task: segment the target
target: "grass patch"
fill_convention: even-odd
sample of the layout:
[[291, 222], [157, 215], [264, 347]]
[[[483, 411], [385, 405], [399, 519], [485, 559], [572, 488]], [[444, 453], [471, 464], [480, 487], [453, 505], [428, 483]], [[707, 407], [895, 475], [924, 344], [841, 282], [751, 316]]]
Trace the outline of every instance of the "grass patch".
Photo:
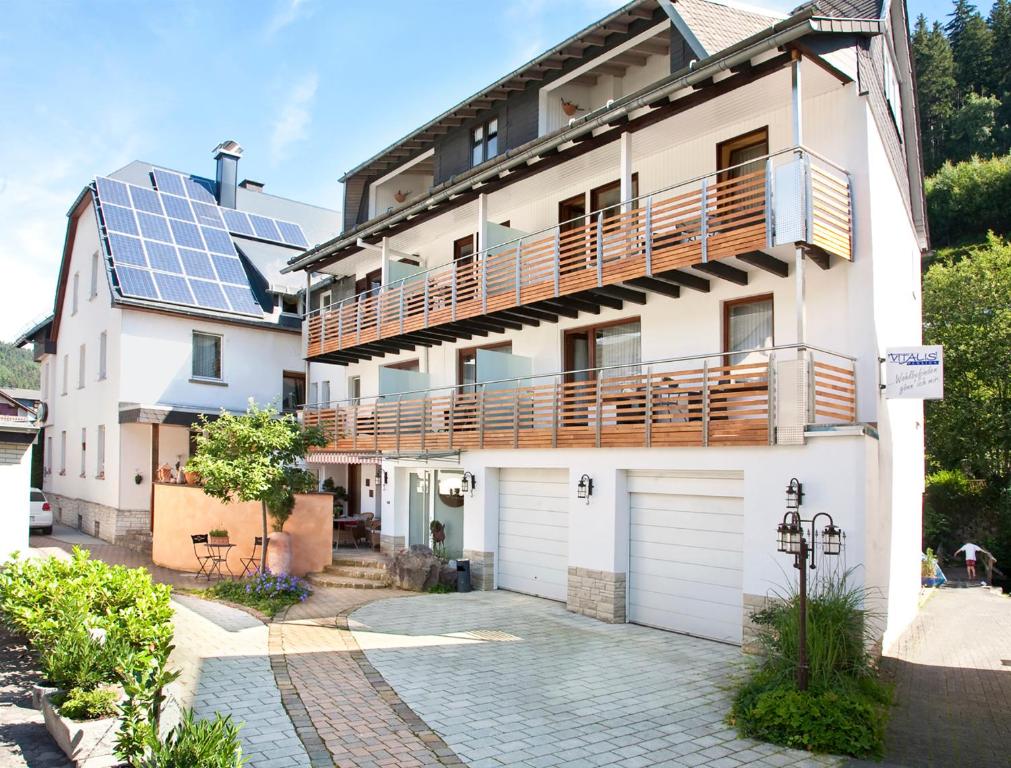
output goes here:
[[762, 653], [761, 662], [737, 692], [729, 718], [741, 736], [816, 752], [874, 758], [883, 756], [885, 731], [892, 690], [877, 680], [875, 665], [867, 652], [867, 591], [849, 586], [846, 578], [817, 581], [808, 600], [808, 646], [809, 684], [807, 692], [797, 691], [795, 680], [798, 656], [799, 600], [795, 593], [789, 593], [752, 617], [759, 630], [758, 640]]
[[205, 591], [207, 596], [250, 607], [272, 618], [287, 607], [305, 600], [312, 592], [307, 582], [294, 576], [284, 576], [265, 572], [254, 577], [235, 581], [221, 581]]

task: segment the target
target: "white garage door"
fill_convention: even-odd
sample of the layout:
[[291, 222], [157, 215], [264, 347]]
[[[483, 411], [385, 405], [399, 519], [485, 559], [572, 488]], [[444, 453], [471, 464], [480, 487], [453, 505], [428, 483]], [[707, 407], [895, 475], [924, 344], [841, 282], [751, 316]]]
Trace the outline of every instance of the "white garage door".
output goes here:
[[668, 471], [644, 472], [629, 472], [630, 510], [629, 589], [628, 618], [633, 622], [727, 642], [740, 643], [742, 638], [743, 474], [731, 471], [681, 472]]
[[565, 601], [567, 596], [568, 538], [568, 470], [533, 469], [501, 469], [500, 474], [498, 573], [498, 587], [541, 597]]

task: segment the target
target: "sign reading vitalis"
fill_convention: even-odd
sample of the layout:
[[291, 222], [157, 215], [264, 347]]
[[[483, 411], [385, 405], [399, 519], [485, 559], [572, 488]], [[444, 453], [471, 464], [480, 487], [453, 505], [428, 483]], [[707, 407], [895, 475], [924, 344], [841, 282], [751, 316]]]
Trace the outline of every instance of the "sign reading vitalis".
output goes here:
[[885, 397], [890, 398], [919, 399], [943, 399], [943, 348], [939, 345], [924, 346], [891, 348], [886, 350], [885, 364], [886, 372], [886, 386]]

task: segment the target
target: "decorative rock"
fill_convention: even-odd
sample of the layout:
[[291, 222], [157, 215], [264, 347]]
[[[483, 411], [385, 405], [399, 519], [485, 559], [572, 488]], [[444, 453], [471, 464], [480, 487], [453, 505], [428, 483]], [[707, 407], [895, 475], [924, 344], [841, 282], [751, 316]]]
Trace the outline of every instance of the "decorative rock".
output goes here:
[[414, 591], [422, 591], [439, 582], [442, 563], [434, 554], [430, 548], [422, 545], [413, 545], [408, 549], [400, 550], [394, 557], [390, 566], [394, 587]]

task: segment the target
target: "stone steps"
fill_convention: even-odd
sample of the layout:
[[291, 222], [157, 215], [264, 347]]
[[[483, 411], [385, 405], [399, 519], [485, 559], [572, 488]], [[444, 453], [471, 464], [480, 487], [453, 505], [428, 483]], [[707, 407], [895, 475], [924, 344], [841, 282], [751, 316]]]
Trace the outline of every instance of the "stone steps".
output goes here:
[[388, 585], [385, 578], [381, 580], [356, 578], [336, 575], [325, 572], [309, 573], [306, 578], [309, 583], [315, 586], [320, 587], [354, 589], [387, 589]]
[[336, 577], [364, 580], [386, 581], [388, 576], [385, 568], [376, 568], [339, 564], [324, 567], [324, 572], [329, 575]]

